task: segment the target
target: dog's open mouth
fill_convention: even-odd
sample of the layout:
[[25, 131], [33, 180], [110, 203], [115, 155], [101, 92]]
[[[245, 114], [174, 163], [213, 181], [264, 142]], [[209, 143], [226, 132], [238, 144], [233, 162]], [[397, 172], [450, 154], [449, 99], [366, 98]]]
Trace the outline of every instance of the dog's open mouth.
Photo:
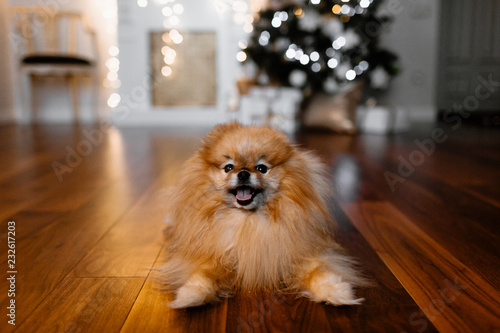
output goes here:
[[253, 189], [255, 188], [249, 186], [243, 185], [244, 186], [239, 186], [229, 192], [235, 195], [237, 201], [239, 205], [244, 206], [246, 206], [252, 203], [255, 197], [261, 190], [257, 189]]

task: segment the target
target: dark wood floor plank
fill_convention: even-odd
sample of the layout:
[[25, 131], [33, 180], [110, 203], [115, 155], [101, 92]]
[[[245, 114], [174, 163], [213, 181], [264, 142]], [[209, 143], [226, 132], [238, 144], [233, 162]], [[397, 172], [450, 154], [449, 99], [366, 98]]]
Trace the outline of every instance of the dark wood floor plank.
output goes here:
[[143, 278], [65, 278], [36, 309], [23, 324], [18, 327], [18, 331], [23, 332], [119, 332], [144, 282]]
[[[114, 186], [124, 189], [123, 195], [129, 194], [140, 195], [140, 192], [152, 178], [146, 174], [151, 172], [146, 168], [138, 168], [132, 173], [126, 171], [126, 165], [143, 165], [145, 153], [143, 148], [138, 150], [125, 160], [124, 154], [113, 150], [116, 146], [103, 144], [100, 150], [96, 150], [94, 155], [88, 156], [88, 160], [83, 161], [81, 166], [77, 168], [62, 182], [57, 181], [53, 171], [30, 182], [21, 181], [18, 188], [13, 190], [9, 193], [16, 193], [9, 198], [8, 206], [0, 212], [1, 225], [7, 224], [7, 220], [17, 221], [17, 240], [22, 241], [29, 237], [37, 237], [35, 233], [40, 230], [60, 221], [60, 217], [77, 214], [77, 209], [101, 193]], [[107, 167], [103, 164], [112, 160], [114, 164], [123, 162], [123, 167]], [[6, 253], [6, 249], [0, 249], [1, 253]], [[107, 199], [103, 203], [111, 200]]]
[[71, 276], [86, 277], [120, 277], [147, 276], [157, 257], [164, 240], [162, 230], [164, 226], [163, 220], [165, 215], [163, 207], [164, 193], [153, 184], [138, 201], [79, 263], [71, 272]]
[[112, 277], [147, 276], [157, 257], [164, 240], [162, 231], [165, 227], [164, 220], [166, 215], [165, 202], [167, 193], [182, 165], [179, 161], [185, 161], [199, 144], [199, 137], [194, 140], [190, 136], [183, 138], [175, 138], [159, 135], [153, 138], [153, 150], [157, 151], [156, 155], [160, 160], [156, 164], [162, 168], [158, 171], [158, 176], [154, 184], [150, 186], [133, 206], [113, 227], [73, 270], [70, 276], [89, 277]]
[[[346, 159], [352, 159], [345, 169], [349, 170], [358, 169], [357, 172], [337, 175], [337, 184], [341, 178], [352, 180], [345, 185], [349, 191], [356, 192], [356, 186], [360, 187], [358, 193], [350, 194], [349, 202], [361, 202], [365, 200], [379, 200], [391, 202], [413, 220], [418, 226], [452, 253], [462, 262], [493, 284], [500, 284], [500, 275], [495, 267], [500, 267], [499, 246], [500, 238], [498, 219], [500, 212], [496, 207], [462, 190], [451, 186], [438, 178], [430, 176], [418, 169], [410, 176], [395, 185], [395, 191], [391, 190], [384, 173], [391, 172], [398, 175], [399, 155], [404, 151], [408, 151], [408, 145], [413, 145], [414, 135], [407, 134], [393, 138], [377, 135], [364, 135], [356, 137], [318, 134], [311, 134], [302, 138], [305, 145], [318, 151], [330, 165], [333, 172]], [[429, 158], [439, 157], [438, 151]], [[496, 170], [495, 165], [489, 165], [489, 169]], [[346, 198], [340, 198], [344, 203]]]
[[368, 305], [341, 307], [335, 307], [311, 302], [304, 298], [298, 298], [294, 295], [267, 294], [263, 293], [255, 295], [238, 295], [228, 300], [228, 311], [227, 332], [351, 332], [432, 332], [436, 331], [433, 325], [416, 305], [403, 306], [399, 305]]
[[[35, 175], [40, 176], [43, 172], [52, 171], [52, 161], [58, 161], [63, 162], [68, 153], [67, 149], [75, 151], [79, 149], [79, 145], [83, 141], [89, 140], [83, 133], [91, 133], [100, 127], [93, 125], [76, 126], [60, 125], [45, 125], [28, 125], [6, 126], [2, 126], [2, 133], [7, 133], [4, 139], [0, 141], [0, 146], [5, 163], [0, 164], [0, 178], [2, 182], [22, 175], [21, 181], [26, 179]], [[93, 146], [94, 152], [102, 143]]]
[[242, 294], [237, 295], [228, 301], [228, 313], [227, 332], [329, 332], [331, 329], [325, 313], [324, 305], [313, 303], [304, 298], [298, 298], [294, 295], [284, 295], [277, 293], [258, 293], [250, 295]]
[[498, 256], [499, 230], [496, 217], [500, 213], [498, 209], [460, 190], [456, 190], [437, 179], [431, 178], [416, 174], [399, 185], [393, 193], [387, 184], [384, 173], [388, 170], [364, 158], [359, 158], [363, 168], [364, 182], [372, 183], [385, 200], [390, 201], [408, 216], [422, 229], [461, 261], [493, 284], [500, 283], [500, 277], [493, 268], [500, 264], [500, 257]]
[[[133, 128], [103, 130], [93, 125], [69, 126], [40, 125], [36, 126], [3, 126], [0, 131], [0, 159], [8, 162], [0, 165], [0, 199], [3, 206], [0, 212], [0, 241], [4, 243], [7, 219], [17, 221], [18, 317], [19, 331], [62, 331], [68, 327], [81, 331], [264, 332], [270, 331], [283, 332], [381, 332], [488, 331], [500, 329], [498, 321], [500, 309], [497, 286], [500, 282], [499, 234], [498, 223], [500, 196], [496, 167], [500, 159], [500, 133], [490, 129], [446, 128], [447, 140], [437, 145], [434, 152], [392, 192], [384, 176], [386, 170], [397, 174], [401, 156], [407, 158], [417, 147], [415, 140], [427, 139], [435, 126], [390, 136], [364, 134], [353, 136], [307, 133], [298, 137], [300, 145], [317, 151], [330, 167], [336, 193], [331, 205], [338, 224], [337, 239], [358, 262], [361, 270], [373, 283], [372, 287], [361, 288], [355, 292], [366, 301], [360, 306], [339, 308], [315, 303], [295, 296], [263, 293], [252, 295], [242, 293], [216, 304], [185, 310], [172, 310], [165, 305], [173, 296], [159, 289], [152, 266], [163, 263], [162, 208], [163, 193], [171, 185], [183, 163], [200, 144], [201, 133], [182, 133], [178, 130]], [[103, 138], [60, 184], [52, 168], [52, 161], [65, 162], [68, 147], [75, 150], [87, 137], [83, 131], [93, 131]], [[7, 303], [7, 284], [0, 282], [0, 305]], [[6, 256], [2, 248], [0, 261], [5, 265]], [[1, 271], [0, 280], [6, 281], [6, 273]]]
[[[21, 220], [23, 212], [13, 217], [19, 227], [19, 239], [16, 244], [17, 254], [18, 280], [22, 282], [23, 288], [18, 291], [19, 304], [24, 310], [18, 314], [18, 322], [22, 323], [26, 318], [40, 303], [62, 280], [98, 241], [137, 200], [143, 192], [150, 184], [155, 174], [149, 168], [148, 162], [144, 162], [144, 155], [148, 150], [140, 146], [128, 159], [123, 150], [106, 149], [98, 150], [89, 159], [100, 160], [100, 168], [93, 170], [93, 166], [85, 161], [66, 179], [69, 187], [65, 188], [66, 181], [62, 183], [62, 193], [71, 198], [72, 192], [80, 188], [85, 191], [87, 183], [91, 184], [94, 178], [99, 185], [89, 199], [86, 193], [76, 195], [76, 200], [87, 198], [77, 209], [62, 211], [54, 219], [54, 215], [40, 215], [52, 218], [49, 220], [39, 219], [36, 227], [23, 228], [22, 225], [31, 225], [29, 221]], [[7, 294], [3, 283], [1, 287], [0, 304], [4, 304]], [[21, 235], [25, 229], [31, 236], [25, 238]], [[38, 208], [43, 211], [43, 207], [34, 206], [29, 208], [36, 212]], [[5, 278], [5, 271], [0, 277]], [[37, 204], [43, 205], [43, 200]], [[91, 174], [97, 172], [96, 177]], [[101, 176], [104, 182], [99, 181]]]
[[330, 324], [332, 329], [327, 332], [413, 332], [417, 333], [426, 332], [438, 332], [426, 316], [421, 312], [417, 306], [400, 306], [382, 307], [364, 306], [356, 307], [354, 312], [347, 308], [329, 309], [326, 314], [326, 318]]
[[344, 204], [344, 209], [352, 221], [390, 269], [408, 291], [427, 316], [440, 331], [454, 331], [487, 332], [500, 328], [500, 298], [496, 289], [487, 282], [464, 265], [416, 226], [405, 216], [394, 207], [387, 203]]
[[[17, 257], [18, 279], [22, 282], [23, 288], [19, 290], [18, 296], [19, 304], [24, 310], [19, 313], [18, 321], [22, 322], [25, 318], [75, 266], [129, 207], [136, 197], [120, 182], [118, 185], [107, 189], [75, 211], [58, 218], [52, 223], [27, 239], [22, 239], [16, 243]], [[0, 294], [0, 304], [6, 302], [7, 292]], [[5, 280], [5, 272], [0, 277]], [[18, 220], [16, 224], [24, 223]]]
[[[178, 310], [171, 309], [166, 304], [173, 300], [173, 296], [160, 289], [161, 287], [158, 281], [158, 271], [153, 270], [147, 279], [123, 327], [121, 332], [187, 332], [226, 332], [227, 300], [222, 301], [216, 304], [193, 308]], [[160, 255], [154, 267], [159, 267], [165, 260], [164, 256]]]
[[[364, 298], [363, 306], [372, 306], [371, 310], [376, 306], [380, 306], [381, 308], [398, 307], [418, 308], [415, 302], [397, 279], [363, 236], [353, 225], [352, 223], [342, 210], [340, 206], [337, 202], [333, 202], [332, 207], [333, 213], [338, 226], [336, 237], [340, 244], [347, 250], [348, 254], [354, 258], [358, 265], [359, 272], [367, 278], [371, 286], [358, 289], [356, 292], [358, 296]], [[391, 319], [395, 321], [401, 320], [398, 318]]]
[[[78, 140], [70, 132], [61, 134], [54, 139], [43, 138], [31, 143], [32, 145], [44, 143], [51, 146], [44, 150], [37, 149], [32, 156], [37, 162], [22, 172], [1, 182], [1, 186], [5, 191], [0, 192], [0, 200], [6, 203], [6, 209], [0, 212], [1, 217], [10, 218], [22, 209], [31, 209], [35, 208], [39, 210], [57, 210], [66, 211], [72, 209], [80, 204], [79, 197], [85, 198], [88, 191], [111, 183], [124, 176], [125, 168], [112, 168], [121, 162], [126, 165], [123, 147], [120, 149], [117, 137], [120, 134], [115, 134], [102, 140], [100, 144], [93, 147], [91, 153], [86, 156], [80, 156], [81, 163], [67, 164], [67, 156], [68, 152], [63, 145], [65, 145], [74, 151], [78, 151], [79, 144], [83, 139]], [[68, 167], [71, 172], [63, 172], [59, 180], [52, 166], [53, 161]], [[142, 150], [135, 151], [131, 159], [138, 160], [144, 157], [147, 152]], [[50, 159], [39, 157], [50, 151]], [[27, 147], [16, 146], [20, 151]], [[92, 126], [87, 131], [95, 130]], [[53, 146], [51, 141], [55, 141]], [[72, 191], [72, 195], [67, 194]]]
[[498, 209], [500, 206], [500, 186], [496, 185], [490, 185], [468, 186], [464, 187], [464, 191], [472, 194], [481, 200], [494, 206]]

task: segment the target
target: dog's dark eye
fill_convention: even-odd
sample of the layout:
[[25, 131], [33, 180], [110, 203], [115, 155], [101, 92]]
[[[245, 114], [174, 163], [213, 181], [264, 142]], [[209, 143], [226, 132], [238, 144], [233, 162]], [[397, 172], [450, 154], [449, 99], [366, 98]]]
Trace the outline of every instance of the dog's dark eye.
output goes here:
[[232, 164], [228, 164], [224, 166], [224, 171], [227, 173], [234, 169], [234, 165]]
[[254, 168], [258, 171], [264, 174], [266, 173], [268, 169], [266, 165], [265, 165], [262, 164], [258, 165]]

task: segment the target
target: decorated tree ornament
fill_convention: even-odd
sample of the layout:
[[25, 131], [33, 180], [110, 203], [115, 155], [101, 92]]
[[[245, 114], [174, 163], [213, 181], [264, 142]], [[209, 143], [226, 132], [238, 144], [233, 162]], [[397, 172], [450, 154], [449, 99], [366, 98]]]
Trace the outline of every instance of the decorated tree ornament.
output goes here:
[[306, 82], [307, 78], [307, 74], [302, 70], [300, 70], [296, 69], [292, 71], [289, 76], [289, 81], [292, 86], [300, 88], [301, 87], [303, 87]]
[[370, 84], [371, 88], [376, 89], [386, 89], [388, 86], [390, 78], [386, 71], [382, 68], [383, 67], [377, 66], [370, 74]]
[[259, 76], [257, 80], [262, 84], [272, 83], [284, 86], [300, 87], [304, 92], [326, 92], [333, 95], [342, 86], [349, 82], [362, 80], [368, 82], [368, 87], [378, 90], [387, 88], [391, 77], [398, 73], [397, 56], [379, 46], [379, 36], [390, 21], [381, 9], [382, 0], [350, 0], [288, 1], [272, 1], [268, 8], [258, 12], [253, 23], [253, 30], [245, 50], [247, 57], [243, 62], [253, 62], [258, 69]]
[[321, 22], [320, 16], [319, 15], [316, 11], [312, 9], [307, 9], [309, 10], [304, 10], [304, 16], [300, 18], [298, 23], [300, 28], [301, 29], [310, 33], [315, 31], [319, 26]]
[[334, 40], [340, 36], [341, 36], [344, 30], [344, 26], [340, 19], [336, 17], [327, 20], [326, 21], [322, 26], [321, 30], [323, 34], [329, 38], [329, 39]]
[[361, 38], [358, 33], [357, 33], [352, 29], [347, 29], [344, 35], [343, 36], [345, 40], [345, 44], [344, 46], [346, 50], [349, 50], [355, 48], [359, 46], [361, 42]]

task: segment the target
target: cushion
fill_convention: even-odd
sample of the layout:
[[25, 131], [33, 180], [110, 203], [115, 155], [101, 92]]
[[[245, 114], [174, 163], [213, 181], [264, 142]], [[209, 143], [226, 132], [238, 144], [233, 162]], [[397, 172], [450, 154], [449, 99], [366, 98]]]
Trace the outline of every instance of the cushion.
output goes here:
[[91, 61], [80, 57], [61, 55], [31, 55], [22, 59], [22, 64], [39, 65], [37, 64], [44, 65], [50, 64], [69, 65], [85, 65], [89, 66], [93, 64]]
[[329, 130], [330, 131], [345, 134], [354, 134], [356, 131], [356, 111], [362, 97], [363, 91], [363, 81], [358, 82], [350, 85], [348, 89], [340, 93], [334, 95], [330, 95], [325, 93], [318, 93], [313, 95], [305, 107], [303, 121], [305, 127]]

